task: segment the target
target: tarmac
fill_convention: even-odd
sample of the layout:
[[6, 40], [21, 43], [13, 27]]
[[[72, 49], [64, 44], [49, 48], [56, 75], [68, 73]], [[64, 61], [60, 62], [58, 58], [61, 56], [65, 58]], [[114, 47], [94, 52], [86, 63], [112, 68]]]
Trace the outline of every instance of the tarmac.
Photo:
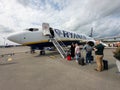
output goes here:
[[[30, 54], [30, 52], [29, 47], [12, 47], [10, 48], [0, 48], [0, 55], [2, 55], [0, 58], [0, 90], [120, 90], [120, 73], [118, 73], [118, 70], [116, 64], [115, 65], [116, 60], [113, 56], [112, 51], [115, 49], [111, 48], [106, 48], [104, 52], [104, 59], [107, 60], [108, 60], [109, 65], [109, 69], [104, 71], [100, 72], [95, 71], [94, 69], [96, 66], [95, 59], [94, 62], [92, 64], [88, 65], [81, 66], [76, 63], [75, 60], [69, 61], [65, 59], [61, 58], [60, 54], [56, 51], [47, 51], [45, 55], [38, 56], [39, 52], [37, 50], [35, 54]], [[84, 51], [83, 56], [85, 53]]]

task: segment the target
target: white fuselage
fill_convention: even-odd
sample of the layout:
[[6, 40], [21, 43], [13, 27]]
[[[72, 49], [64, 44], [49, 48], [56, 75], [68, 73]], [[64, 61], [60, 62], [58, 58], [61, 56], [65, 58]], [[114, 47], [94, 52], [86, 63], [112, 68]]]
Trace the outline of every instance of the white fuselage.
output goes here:
[[[21, 44], [26, 45], [35, 44], [40, 43], [49, 42], [49, 36], [45, 36], [42, 31], [43, 30], [38, 29], [37, 31], [33, 31], [25, 30], [24, 31], [12, 34], [8, 37], [8, 40]], [[87, 36], [82, 34], [79, 34], [75, 33], [62, 30], [55, 29], [53, 30], [54, 32], [54, 38], [58, 39], [56, 40], [67, 41], [72, 41], [81, 40], [84, 41], [82, 40], [87, 41], [93, 41], [94, 42], [93, 38]]]
[[[50, 45], [47, 44], [50, 44], [49, 39], [50, 39], [49, 36], [46, 36], [44, 35], [42, 30], [40, 29], [38, 29], [34, 31], [34, 30], [32, 31], [28, 29], [29, 30], [25, 30], [21, 32], [12, 34], [8, 37], [8, 40], [12, 41], [16, 43], [18, 43], [24, 45], [28, 45], [30, 46], [35, 45], [33, 46], [37, 45], [37, 47], [45, 47]], [[78, 34], [73, 32], [64, 31], [64, 30], [55, 29], [53, 30], [54, 32], [54, 38], [59, 41], [67, 42], [82, 41], [92, 41], [93, 43], [95, 42], [93, 38], [87, 36], [82, 34]], [[39, 43], [39, 46], [38, 45]]]

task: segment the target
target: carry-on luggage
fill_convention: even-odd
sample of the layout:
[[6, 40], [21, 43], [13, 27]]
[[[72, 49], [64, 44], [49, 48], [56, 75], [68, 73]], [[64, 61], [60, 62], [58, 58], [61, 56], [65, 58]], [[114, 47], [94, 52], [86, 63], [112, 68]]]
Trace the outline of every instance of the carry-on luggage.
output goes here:
[[84, 57], [80, 57], [78, 61], [78, 64], [83, 66], [84, 65], [85, 65], [84, 61]]
[[71, 55], [67, 55], [67, 60], [70, 61], [71, 59]]
[[103, 60], [103, 64], [104, 70], [108, 70], [108, 61], [107, 60]]
[[45, 55], [45, 51], [40, 51], [40, 55]]

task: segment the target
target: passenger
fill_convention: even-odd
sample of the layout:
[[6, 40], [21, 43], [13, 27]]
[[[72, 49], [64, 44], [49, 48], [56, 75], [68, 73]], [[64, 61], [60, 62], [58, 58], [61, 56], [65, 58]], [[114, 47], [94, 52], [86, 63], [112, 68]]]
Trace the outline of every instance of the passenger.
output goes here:
[[72, 59], [74, 59], [75, 55], [75, 45], [76, 44], [72, 43], [70, 49]]
[[118, 41], [116, 46], [119, 47], [120, 47], [120, 41], [119, 43]]
[[114, 58], [117, 54], [117, 57], [120, 57], [120, 53], [119, 55], [120, 51], [120, 42], [118, 43], [117, 44], [118, 47], [113, 51], [114, 55]]
[[92, 53], [93, 47], [89, 45], [88, 41], [85, 46], [84, 45], [83, 50], [86, 50], [86, 64], [90, 63], [91, 65]]
[[103, 60], [104, 52], [103, 54], [104, 49], [104, 45], [101, 44], [99, 40], [97, 40], [96, 43], [96, 45], [94, 49], [96, 57], [95, 55], [96, 59], [97, 68], [94, 70], [101, 72], [103, 69]]
[[52, 28], [50, 26], [49, 31], [50, 29], [50, 35], [51, 33], [50, 38], [54, 38], [54, 32]]
[[80, 51], [80, 47], [76, 42], [75, 47], [75, 55], [76, 61], [77, 63], [81, 55]]

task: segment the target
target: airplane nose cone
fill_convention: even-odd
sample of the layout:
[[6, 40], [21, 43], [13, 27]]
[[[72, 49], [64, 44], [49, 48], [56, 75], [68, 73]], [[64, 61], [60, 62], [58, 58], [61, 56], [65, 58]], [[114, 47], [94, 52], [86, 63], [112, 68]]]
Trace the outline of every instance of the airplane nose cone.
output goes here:
[[15, 34], [8, 36], [7, 39], [14, 42], [19, 43], [20, 43], [20, 35], [16, 34]]
[[13, 41], [14, 41], [14, 37], [15, 36], [11, 35], [7, 37], [8, 40]]

